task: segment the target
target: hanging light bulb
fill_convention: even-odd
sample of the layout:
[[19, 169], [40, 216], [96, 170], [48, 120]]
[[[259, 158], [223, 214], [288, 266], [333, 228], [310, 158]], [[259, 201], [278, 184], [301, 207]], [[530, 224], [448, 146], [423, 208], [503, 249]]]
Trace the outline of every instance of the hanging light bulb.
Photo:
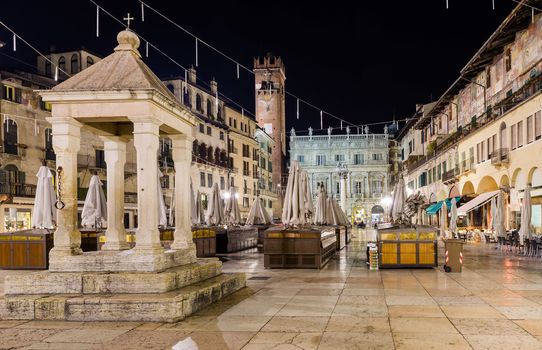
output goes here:
[[198, 67], [198, 62], [199, 64], [198, 59], [198, 38], [196, 38], [195, 41], [195, 66]]
[[297, 98], [297, 112], [296, 114], [298, 120], [299, 118], [299, 98]]
[[239, 79], [240, 75], [240, 71], [239, 64], [237, 64], [237, 79]]
[[144, 14], [144, 4], [145, 3], [141, 2], [141, 18], [143, 23], [145, 19]]
[[323, 111], [320, 111], [320, 120], [321, 128], [323, 131]]
[[96, 37], [99, 37], [99, 13], [100, 9], [98, 5], [96, 8]]
[[341, 119], [340, 124], [340, 129], [342, 132], [343, 128], [343, 122]]
[[146, 45], [145, 51], [146, 53], [146, 57], [150, 56], [149, 55], [149, 44], [147, 40]]
[[58, 66], [55, 66], [55, 70], [54, 79], [56, 81], [58, 81], [59, 71], [59, 70]]
[[13, 37], [13, 51], [16, 51], [16, 35], [14, 32]]

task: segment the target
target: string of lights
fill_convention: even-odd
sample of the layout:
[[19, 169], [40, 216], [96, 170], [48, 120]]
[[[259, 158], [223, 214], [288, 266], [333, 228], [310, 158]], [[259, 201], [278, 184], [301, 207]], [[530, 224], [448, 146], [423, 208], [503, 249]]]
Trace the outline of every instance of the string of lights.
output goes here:
[[42, 53], [22, 37], [11, 28], [2, 21], [0, 21], [0, 25], [2, 25], [2, 26], [13, 34], [13, 51], [16, 51], [17, 47], [16, 44], [18, 39], [21, 41], [43, 58], [50, 63], [55, 67], [55, 80], [58, 80], [58, 71], [60, 71], [65, 74], [69, 77], [71, 76], [57, 65], [50, 59], [45, 55]]
[[[196, 40], [196, 60], [198, 56], [198, 49], [197, 44], [199, 43], [203, 44], [236, 65], [237, 72], [237, 77], [239, 77], [239, 69], [241, 68], [253, 75], [254, 75], [253, 70], [244, 65], [200, 38], [187, 29], [177, 23], [161, 12], [141, 0], [137, 0], [140, 2], [142, 10], [142, 18], [144, 18], [144, 7], [148, 8], [161, 17]], [[311, 103], [304, 99], [286, 90], [285, 89], [285, 94], [297, 100], [296, 103], [297, 111], [296, 115], [299, 120], [299, 102], [300, 102], [320, 112], [322, 120], [324, 114], [329, 117], [333, 118], [338, 121], [354, 127], [363, 127], [367, 124], [357, 124], [353, 123]]]
[[[187, 72], [189, 68], [187, 68], [165, 52], [158, 47], [140, 34], [136, 32], [132, 29], [130, 29], [133, 33], [137, 35], [145, 44], [146, 50], [146, 55], [148, 58], [149, 46], [165, 57], [172, 63]], [[221, 92], [218, 92], [218, 95], [228, 102], [229, 102], [240, 108], [246, 112], [250, 115], [255, 118], [255, 114], [245, 107], [238, 103], [234, 100]], [[114, 20], [120, 24], [124, 27], [126, 27], [126, 23], [117, 18], [103, 7], [93, 0], [88, 0], [92, 3], [100, 10], [96, 12], [102, 11]], [[210, 88], [210, 84], [202, 79], [198, 78], [196, 79], [208, 88]]]

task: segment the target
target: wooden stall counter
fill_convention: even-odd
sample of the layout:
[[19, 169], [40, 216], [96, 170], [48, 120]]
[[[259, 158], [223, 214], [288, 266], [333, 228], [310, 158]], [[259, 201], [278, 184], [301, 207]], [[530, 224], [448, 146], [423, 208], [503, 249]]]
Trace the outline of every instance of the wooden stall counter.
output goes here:
[[437, 232], [435, 228], [428, 226], [405, 227], [392, 227], [378, 230], [377, 234], [379, 258], [379, 268], [420, 267], [438, 267], [438, 261], [437, 238]]
[[313, 268], [320, 269], [329, 261], [334, 254], [336, 249], [336, 233], [334, 227], [319, 227], [303, 229], [286, 229], [279, 227], [274, 227], [264, 231], [264, 266], [267, 268]]
[[222, 254], [234, 252], [242, 250], [256, 247], [258, 239], [258, 231], [256, 227], [250, 226], [229, 226], [227, 229], [217, 232], [216, 241], [216, 249], [217, 253]]

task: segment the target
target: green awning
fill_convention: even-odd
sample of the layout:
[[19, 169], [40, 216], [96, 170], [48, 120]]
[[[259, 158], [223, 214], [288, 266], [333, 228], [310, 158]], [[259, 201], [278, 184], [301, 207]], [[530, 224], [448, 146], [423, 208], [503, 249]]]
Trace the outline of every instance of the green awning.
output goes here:
[[[432, 204], [428, 207], [426, 209], [427, 214], [431, 215], [435, 215], [441, 208], [444, 201], [440, 201]], [[452, 198], [445, 199], [445, 200], [448, 210], [450, 209], [451, 205], [451, 200]], [[457, 203], [461, 197], [457, 196], [459, 197], [455, 197]]]
[[435, 215], [441, 208], [442, 206], [442, 200], [431, 205], [427, 208], [426, 209], [427, 214], [431, 215]]

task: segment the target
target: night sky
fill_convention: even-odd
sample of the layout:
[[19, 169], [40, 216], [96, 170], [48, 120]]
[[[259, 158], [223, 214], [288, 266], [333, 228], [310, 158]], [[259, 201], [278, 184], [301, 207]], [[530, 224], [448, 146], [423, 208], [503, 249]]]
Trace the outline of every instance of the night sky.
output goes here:
[[[248, 67], [252, 67], [252, 58], [270, 52], [282, 56], [286, 66], [287, 90], [334, 114], [357, 124], [399, 119], [411, 116], [416, 103], [425, 103], [438, 98], [451, 84], [466, 63], [516, 5], [512, 0], [495, 0], [497, 10], [492, 10], [491, 0], [449, 0], [451, 9], [445, 10], [445, 0], [390, 1], [362, 1], [356, 6], [350, 1], [333, 1], [322, 7], [308, 1], [219, 1], [185, 1], [147, 0], [149, 4], [198, 36]], [[95, 37], [96, 7], [88, 0], [12, 1], [1, 9], [0, 19], [45, 53], [54, 45], [57, 51], [83, 47], [102, 56], [108, 55], [116, 44], [116, 35], [122, 27], [102, 12], [100, 19], [100, 38]], [[138, 0], [96, 1], [119, 19], [129, 12], [136, 18], [132, 28], [188, 68], [195, 60], [193, 39], [146, 8], [143, 24]], [[249, 109], [254, 110], [253, 75], [241, 71], [241, 79], [236, 79], [236, 66], [200, 44], [198, 76], [207, 81], [216, 76], [221, 92]], [[0, 39], [8, 44], [0, 50], [0, 65], [31, 69], [7, 56], [35, 65], [34, 53], [19, 42], [16, 53], [12, 51], [11, 34], [1, 27]], [[287, 98], [287, 128], [305, 129], [310, 125], [319, 128], [319, 111], [302, 105], [300, 121], [295, 121], [295, 99]], [[144, 60], [161, 78], [184, 74], [182, 70], [151, 49], [150, 56]], [[325, 118], [324, 127], [340, 125], [330, 118]]]

